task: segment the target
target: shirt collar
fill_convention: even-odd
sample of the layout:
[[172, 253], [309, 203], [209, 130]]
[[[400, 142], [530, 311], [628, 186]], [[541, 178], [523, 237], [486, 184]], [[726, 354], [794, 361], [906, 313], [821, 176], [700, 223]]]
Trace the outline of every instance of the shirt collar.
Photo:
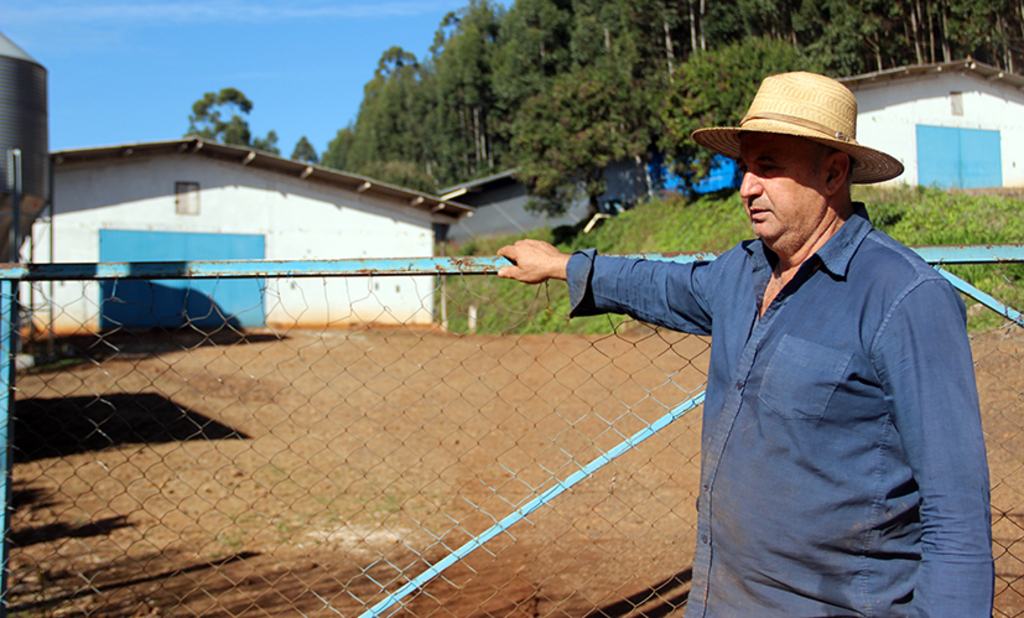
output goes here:
[[854, 203], [854, 212], [851, 216], [817, 253], [822, 262], [822, 266], [835, 276], [845, 277], [853, 257], [863, 240], [873, 228], [863, 203]]
[[[865, 207], [863, 203], [853, 202], [854, 212], [851, 216], [829, 240], [815, 253], [821, 261], [822, 268], [839, 277], [845, 277], [854, 254], [864, 239], [873, 228]], [[775, 262], [775, 257], [759, 239], [744, 244], [745, 248], [754, 258], [758, 263], [754, 268], [769, 267]]]

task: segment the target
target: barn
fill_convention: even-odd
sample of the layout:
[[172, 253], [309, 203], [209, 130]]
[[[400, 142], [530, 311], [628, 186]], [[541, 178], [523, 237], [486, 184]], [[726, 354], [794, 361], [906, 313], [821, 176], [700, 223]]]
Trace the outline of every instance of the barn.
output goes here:
[[[30, 242], [24, 247], [25, 258], [37, 262], [127, 262], [223, 260], [296, 260], [366, 258], [419, 258], [433, 256], [435, 226], [448, 226], [473, 213], [470, 207], [368, 178], [287, 159], [246, 148], [196, 138], [53, 152], [53, 214], [35, 221]], [[35, 327], [61, 334], [128, 328], [175, 328], [187, 323], [203, 327], [231, 326], [246, 327], [318, 327], [373, 323], [428, 324], [434, 321], [434, 277], [401, 276], [368, 278], [59, 282], [31, 297]]]
[[902, 176], [889, 182], [963, 189], [1024, 186], [1024, 77], [969, 59], [960, 61], [909, 66], [839, 79], [854, 92], [858, 103], [858, 141], [889, 153], [904, 163], [906, 170]]
[[[591, 217], [588, 198], [582, 194], [572, 203], [566, 205], [566, 212], [553, 216], [530, 210], [529, 205], [533, 198], [524, 184], [516, 178], [516, 168], [443, 189], [441, 195], [455, 198], [475, 209], [474, 218], [463, 218], [448, 230], [447, 241], [464, 242], [475, 237], [526, 233], [537, 229], [586, 224]], [[621, 161], [610, 164], [603, 173], [607, 184], [605, 192], [599, 199], [600, 213], [616, 213], [635, 204], [653, 191], [651, 174], [640, 161]]]

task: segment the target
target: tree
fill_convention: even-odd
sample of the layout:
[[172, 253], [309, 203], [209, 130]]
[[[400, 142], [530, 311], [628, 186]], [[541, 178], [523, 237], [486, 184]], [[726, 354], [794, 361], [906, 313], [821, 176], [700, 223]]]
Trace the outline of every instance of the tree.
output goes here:
[[571, 0], [516, 0], [500, 23], [498, 48], [494, 54], [493, 67], [493, 85], [497, 106], [505, 115], [514, 112], [528, 99], [548, 89], [552, 78], [571, 70], [571, 59], [569, 45], [573, 16]]
[[518, 164], [517, 176], [538, 199], [531, 208], [553, 215], [564, 213], [567, 206], [581, 197], [586, 197], [591, 213], [598, 211], [598, 198], [607, 190], [603, 171], [613, 162], [632, 159], [643, 154], [649, 143], [649, 132], [645, 122], [645, 108], [634, 94], [642, 89], [637, 82], [622, 72], [613, 59], [594, 66], [584, 67], [557, 78], [549, 92], [530, 98], [516, 116], [512, 143]]
[[351, 123], [350, 125], [338, 131], [334, 139], [329, 142], [327, 148], [323, 153], [321, 160], [322, 165], [336, 169], [343, 170], [352, 171], [349, 161], [349, 153], [352, 148], [355, 139], [354, 132], [354, 128]]
[[[249, 146], [251, 136], [248, 123], [240, 114], [248, 115], [253, 107], [252, 102], [241, 92], [234, 88], [224, 88], [219, 93], [207, 92], [192, 105], [193, 114], [189, 116], [189, 134], [228, 144]], [[231, 115], [227, 121], [223, 119], [226, 113]]]
[[737, 0], [737, 7], [745, 25], [745, 29], [748, 36], [767, 36], [774, 40], [784, 40], [793, 45], [797, 45], [797, 37], [793, 25], [793, 17], [796, 10], [800, 8], [801, 4], [800, 0]]
[[[192, 113], [189, 117], [189, 127], [187, 135], [195, 135], [201, 138], [239, 146], [251, 147], [275, 154], [281, 154], [276, 147], [277, 137], [275, 131], [270, 131], [266, 138], [253, 140], [247, 119], [243, 117], [243, 113], [247, 118], [254, 105], [238, 88], [223, 88], [219, 93], [207, 92], [192, 105]], [[223, 119], [229, 115], [228, 120]]]
[[496, 96], [492, 87], [494, 59], [498, 46], [499, 24], [503, 15], [500, 8], [487, 0], [471, 0], [467, 7], [446, 17], [436, 35], [425, 85], [430, 87], [431, 102], [428, 119], [431, 130], [425, 140], [431, 155], [438, 154], [432, 165], [433, 174], [443, 184], [489, 174], [499, 165], [506, 149], [496, 130]]
[[436, 185], [433, 179], [427, 174], [422, 165], [406, 161], [375, 161], [361, 168], [359, 173], [391, 184], [408, 188], [423, 192], [432, 193], [436, 191]]
[[316, 164], [320, 162], [316, 151], [304, 134], [297, 143], [290, 158], [299, 161], [311, 164]]
[[816, 70], [815, 65], [790, 43], [764, 38], [754, 38], [723, 47], [719, 50], [695, 54], [681, 67], [674, 85], [666, 91], [659, 114], [663, 125], [660, 148], [670, 156], [675, 171], [685, 180], [690, 183], [703, 177], [712, 169], [714, 154], [698, 146], [689, 135], [698, 128], [716, 126], [738, 126], [761, 81], [768, 75], [797, 70]]
[[276, 145], [278, 141], [278, 136], [274, 130], [270, 130], [266, 138], [255, 138], [252, 142], [251, 147], [257, 150], [269, 153], [269, 154], [280, 155], [280, 150]]
[[[322, 164], [357, 173], [386, 175], [392, 182], [405, 179], [429, 190], [515, 167], [543, 198], [543, 208], [555, 213], [570, 193], [586, 194], [594, 205], [603, 182], [595, 170], [604, 162], [647, 156], [658, 149], [670, 155], [685, 178], [695, 180], [707, 171], [713, 159], [688, 139], [692, 129], [737, 120], [765, 74], [799, 68], [815, 69], [837, 76], [968, 56], [1011, 70], [1022, 61], [1019, 41], [1024, 39], [1024, 0], [539, 0], [514, 0], [507, 11], [495, 0], [469, 0], [463, 8], [445, 16], [437, 30], [433, 47], [423, 60], [397, 46], [384, 52], [371, 80], [367, 83], [356, 122], [338, 132], [321, 156]], [[239, 113], [219, 115], [221, 138], [245, 141], [247, 109], [235, 103]], [[218, 97], [211, 94], [199, 104], [194, 126], [217, 110]], [[608, 91], [596, 93], [590, 85], [599, 83]], [[228, 105], [237, 99], [224, 95]]]
[[418, 104], [417, 97], [421, 93], [418, 87], [421, 82], [421, 66], [414, 55], [396, 46], [384, 52], [372, 79], [364, 88], [364, 95], [353, 131], [353, 137], [345, 156], [346, 167], [353, 171], [358, 171], [365, 166], [384, 161], [420, 161], [423, 157], [423, 150], [420, 139], [425, 114], [419, 112], [414, 106]]
[[675, 60], [675, 28], [681, 21], [659, 0], [575, 0], [572, 4], [571, 24], [566, 25], [571, 36], [566, 49], [568, 68], [532, 85], [537, 92], [522, 102], [514, 113], [512, 125], [512, 150], [520, 178], [537, 199], [530, 207], [552, 215], [560, 214], [575, 200], [586, 199], [591, 212], [597, 212], [599, 199], [606, 189], [605, 170], [614, 162], [645, 160], [653, 143], [652, 103], [672, 77], [669, 67]]

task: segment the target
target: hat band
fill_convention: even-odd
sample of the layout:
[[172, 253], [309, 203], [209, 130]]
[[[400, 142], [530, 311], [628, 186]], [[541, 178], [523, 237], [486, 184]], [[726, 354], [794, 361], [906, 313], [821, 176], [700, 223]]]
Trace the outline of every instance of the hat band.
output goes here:
[[852, 139], [841, 131], [833, 131], [830, 127], [801, 118], [787, 115], [768, 112], [763, 112], [745, 118], [741, 124], [741, 127], [751, 120], [767, 120], [781, 122], [795, 125], [834, 137], [835, 139], [849, 143]]

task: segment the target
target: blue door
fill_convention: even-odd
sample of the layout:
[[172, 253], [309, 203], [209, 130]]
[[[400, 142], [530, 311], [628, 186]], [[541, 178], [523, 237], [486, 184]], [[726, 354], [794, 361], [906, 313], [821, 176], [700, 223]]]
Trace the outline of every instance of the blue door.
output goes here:
[[1002, 186], [1001, 167], [1001, 140], [999, 131], [917, 125], [918, 183], [927, 186], [935, 185], [941, 188], [974, 188]]
[[[194, 279], [148, 281], [128, 280], [102, 282], [101, 328], [174, 328], [188, 324], [204, 328], [228, 325], [244, 327], [264, 325], [262, 279]], [[167, 262], [240, 259], [263, 259], [265, 254], [264, 236], [256, 235], [100, 230], [100, 260], [106, 262]]]

